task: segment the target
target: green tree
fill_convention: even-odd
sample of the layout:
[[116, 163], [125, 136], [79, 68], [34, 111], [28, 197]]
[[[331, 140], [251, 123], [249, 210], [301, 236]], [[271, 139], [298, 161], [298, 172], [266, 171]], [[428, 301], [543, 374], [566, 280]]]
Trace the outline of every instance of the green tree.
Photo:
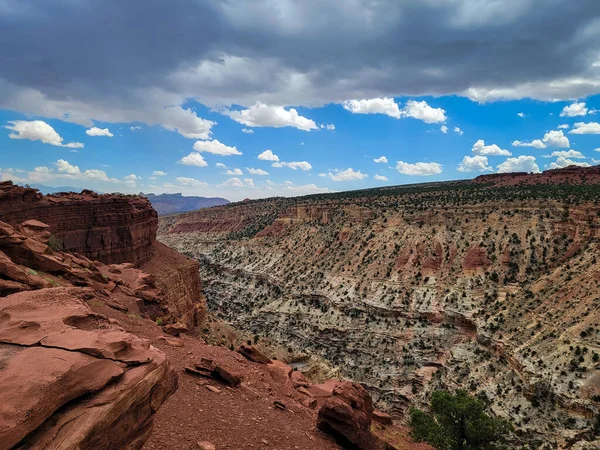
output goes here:
[[507, 421], [492, 417], [486, 413], [486, 404], [480, 399], [472, 397], [465, 390], [459, 390], [454, 394], [443, 391], [435, 391], [431, 397], [431, 413], [425, 412], [416, 408], [411, 408], [410, 415], [410, 424], [414, 440], [427, 442], [439, 450], [488, 450], [501, 448], [501, 443], [512, 428]]

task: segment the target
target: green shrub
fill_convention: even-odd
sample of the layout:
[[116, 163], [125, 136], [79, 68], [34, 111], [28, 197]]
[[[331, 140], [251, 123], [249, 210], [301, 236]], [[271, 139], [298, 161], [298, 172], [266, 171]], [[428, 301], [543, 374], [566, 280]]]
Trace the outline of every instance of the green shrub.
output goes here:
[[486, 412], [486, 405], [481, 399], [472, 397], [465, 390], [458, 390], [455, 395], [444, 391], [435, 391], [431, 397], [431, 412], [425, 412], [415, 408], [411, 408], [410, 415], [410, 424], [414, 440], [427, 442], [438, 450], [489, 450], [502, 448], [502, 443], [511, 427], [509, 423], [501, 419], [491, 417]]
[[59, 238], [54, 235], [49, 236], [48, 245], [53, 251], [62, 251], [63, 247], [63, 245]]

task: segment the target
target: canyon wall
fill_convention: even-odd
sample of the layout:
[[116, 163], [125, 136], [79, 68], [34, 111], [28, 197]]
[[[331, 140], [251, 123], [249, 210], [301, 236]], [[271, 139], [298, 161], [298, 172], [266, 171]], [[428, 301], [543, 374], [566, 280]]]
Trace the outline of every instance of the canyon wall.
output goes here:
[[[493, 181], [444, 183], [248, 202], [165, 218], [159, 223], [159, 241], [199, 259], [209, 312], [240, 330], [290, 347], [290, 363], [312, 375], [328, 370], [366, 385], [379, 406], [401, 419], [411, 405], [423, 405], [434, 388], [464, 388], [487, 399], [494, 414], [511, 419], [524, 443], [535, 444], [557, 442], [562, 445], [588, 439], [599, 411], [600, 313], [598, 309], [600, 202], [600, 184], [556, 184], [535, 182], [513, 185], [502, 178], [496, 186]], [[567, 174], [581, 180], [594, 177], [571, 171]]]
[[97, 194], [91, 191], [84, 191], [80, 194], [72, 193], [53, 194], [44, 196], [36, 190], [13, 185], [11, 182], [2, 182], [0, 186], [0, 220], [16, 226], [29, 219], [35, 219], [50, 225], [50, 230], [56, 240], [55, 245], [66, 251], [81, 253], [87, 257], [107, 263], [131, 262], [137, 265], [148, 261], [152, 255], [157, 226], [157, 215], [147, 199], [142, 197], [110, 194]]

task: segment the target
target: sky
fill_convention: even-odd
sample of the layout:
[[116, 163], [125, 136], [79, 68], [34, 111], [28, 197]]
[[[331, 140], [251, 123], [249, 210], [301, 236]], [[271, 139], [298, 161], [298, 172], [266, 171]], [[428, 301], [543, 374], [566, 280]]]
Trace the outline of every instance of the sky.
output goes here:
[[600, 2], [593, 0], [237, 0], [53, 0], [0, 0], [0, 179], [19, 183], [96, 189], [103, 192], [160, 193], [224, 197], [231, 200], [329, 192], [421, 182], [472, 178], [487, 173], [519, 171], [536, 172], [575, 164], [586, 166], [600, 164]]

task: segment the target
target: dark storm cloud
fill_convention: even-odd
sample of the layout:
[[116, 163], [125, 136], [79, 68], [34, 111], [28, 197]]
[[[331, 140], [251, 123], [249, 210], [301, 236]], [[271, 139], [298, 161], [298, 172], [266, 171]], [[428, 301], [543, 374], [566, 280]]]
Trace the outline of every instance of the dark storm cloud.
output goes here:
[[105, 104], [109, 98], [125, 100], [132, 105], [144, 103], [132, 93], [150, 89], [160, 93], [157, 103], [193, 97], [211, 104], [253, 104], [256, 100], [282, 104], [315, 104], [372, 96], [464, 93], [469, 88], [483, 88], [482, 99], [501, 97], [569, 98], [600, 92], [600, 78], [593, 64], [600, 60], [600, 3], [596, 0], [403, 0], [335, 0], [275, 1], [247, 0], [210, 1], [206, 0], [62, 0], [56, 1], [0, 0], [0, 99], [0, 103], [17, 109], [23, 101], [14, 94], [21, 89], [37, 90], [50, 101], [74, 101]]

